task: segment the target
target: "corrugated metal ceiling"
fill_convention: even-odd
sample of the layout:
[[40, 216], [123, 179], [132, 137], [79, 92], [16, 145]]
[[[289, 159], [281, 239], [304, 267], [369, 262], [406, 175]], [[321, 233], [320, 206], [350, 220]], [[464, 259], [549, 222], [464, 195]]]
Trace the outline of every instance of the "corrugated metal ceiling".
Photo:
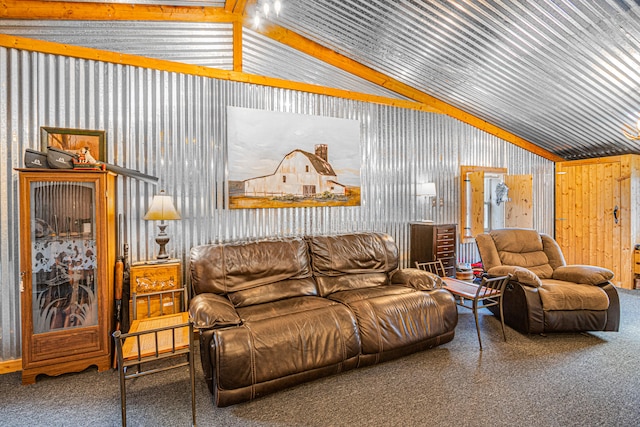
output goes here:
[[[133, 1], [129, 0], [64, 0], [69, 2], [88, 3], [102, 3], [106, 4], [110, 3], [133, 4], [159, 5], [176, 6], [200, 6], [221, 7], [225, 7], [225, 0], [137, 0]], [[44, 1], [61, 1], [59, 0], [41, 0]]]
[[[640, 8], [638, 0], [610, 0], [588, 1], [554, 0], [519, 1], [493, 0], [395, 0], [283, 0], [283, 9], [275, 23], [362, 64], [474, 115], [562, 157], [570, 159], [640, 152], [640, 142], [626, 139], [621, 131], [623, 124], [634, 125], [640, 114]], [[169, 5], [224, 6], [224, 1], [173, 0], [112, 1], [112, 2]], [[252, 35], [245, 38], [245, 52], [260, 52], [265, 40]], [[318, 83], [304, 66], [298, 77], [299, 82]], [[291, 63], [284, 76], [274, 76], [292, 79]]]
[[301, 81], [312, 84], [398, 99], [408, 99], [390, 90], [374, 84], [347, 72], [325, 63], [320, 60], [304, 54], [255, 32], [250, 29], [243, 29], [243, 71], [253, 74], [262, 75], [296, 81]]
[[640, 110], [640, 53], [640, 5], [630, 0], [569, 1], [565, 0], [510, 1], [428, 1], [288, 0], [277, 23], [318, 43], [485, 120], [565, 158], [595, 157], [640, 151], [640, 143], [626, 139], [621, 132], [622, 123], [635, 124]]

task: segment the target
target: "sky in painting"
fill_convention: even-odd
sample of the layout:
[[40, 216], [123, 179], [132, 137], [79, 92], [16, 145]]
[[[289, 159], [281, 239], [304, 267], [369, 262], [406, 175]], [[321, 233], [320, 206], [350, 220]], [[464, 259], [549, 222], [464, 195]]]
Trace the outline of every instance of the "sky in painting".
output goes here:
[[277, 112], [237, 107], [227, 107], [228, 135], [228, 175], [230, 180], [240, 180], [273, 174], [285, 155], [297, 149], [313, 153], [316, 144], [328, 144], [328, 160], [336, 173], [338, 182], [345, 185], [360, 186], [360, 122], [356, 120], [343, 119], [320, 116]]

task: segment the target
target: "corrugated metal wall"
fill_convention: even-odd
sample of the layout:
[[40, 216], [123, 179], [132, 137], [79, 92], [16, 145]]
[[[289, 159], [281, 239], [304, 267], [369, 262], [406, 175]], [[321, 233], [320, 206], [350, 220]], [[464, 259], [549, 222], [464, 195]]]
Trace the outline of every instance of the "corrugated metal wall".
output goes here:
[[[202, 243], [278, 236], [370, 230], [389, 232], [396, 238], [406, 266], [408, 243], [408, 222], [429, 217], [441, 223], [458, 222], [459, 164], [508, 167], [511, 173], [534, 173], [534, 225], [540, 231], [553, 232], [553, 163], [446, 116], [279, 89], [51, 55], [0, 48], [0, 228], [2, 235], [0, 242], [0, 361], [20, 357], [19, 266], [19, 230], [17, 173], [12, 168], [21, 167], [24, 148], [40, 148], [39, 128], [47, 126], [106, 130], [109, 162], [159, 176], [159, 186], [119, 177], [118, 211], [125, 214], [132, 261], [154, 257], [156, 227], [142, 218], [154, 193], [162, 189], [173, 195], [184, 220], [170, 223], [167, 231], [171, 236], [168, 251], [185, 261], [191, 247]], [[361, 122], [362, 207], [227, 210], [225, 197], [226, 106], [234, 106], [353, 119]], [[431, 208], [425, 199], [415, 197], [415, 184], [424, 181], [435, 181], [443, 207]], [[461, 260], [468, 261], [475, 256], [473, 248], [462, 246]]]
[[233, 31], [231, 23], [166, 22], [148, 21], [90, 21], [58, 20], [10, 20], [0, 20], [0, 30], [5, 34], [91, 48], [209, 67], [227, 70], [233, 70]]

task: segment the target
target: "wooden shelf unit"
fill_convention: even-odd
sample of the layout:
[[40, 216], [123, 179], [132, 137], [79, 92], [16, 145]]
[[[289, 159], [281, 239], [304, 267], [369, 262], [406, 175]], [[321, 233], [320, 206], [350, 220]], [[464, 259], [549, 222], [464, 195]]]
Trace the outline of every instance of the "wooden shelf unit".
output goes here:
[[442, 260], [447, 276], [454, 278], [456, 274], [455, 270], [457, 261], [457, 228], [456, 224], [437, 224], [429, 223], [415, 222], [410, 224], [410, 267], [415, 267], [415, 262], [426, 262], [438, 259]]
[[72, 372], [78, 372], [94, 365], [101, 371], [111, 368], [112, 341], [110, 336], [114, 326], [114, 301], [113, 272], [115, 261], [115, 175], [109, 172], [97, 171], [88, 172], [49, 170], [19, 169], [20, 187], [20, 232], [22, 328], [22, 384], [34, 384], [38, 374], [55, 375]]

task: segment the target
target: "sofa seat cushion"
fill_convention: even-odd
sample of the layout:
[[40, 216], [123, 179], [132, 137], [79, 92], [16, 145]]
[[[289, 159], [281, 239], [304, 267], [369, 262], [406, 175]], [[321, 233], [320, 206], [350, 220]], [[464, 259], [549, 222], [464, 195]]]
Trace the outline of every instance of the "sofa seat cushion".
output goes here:
[[575, 283], [552, 279], [544, 279], [542, 285], [538, 289], [542, 304], [543, 310], [548, 311], [573, 310], [607, 310], [609, 306], [609, 299], [605, 291], [597, 286]]
[[249, 321], [259, 321], [272, 318], [287, 316], [293, 314], [312, 310], [323, 309], [328, 307], [337, 305], [336, 302], [324, 298], [313, 296], [298, 297], [245, 307], [239, 307], [236, 309], [240, 317], [244, 322]]
[[217, 374], [219, 388], [230, 390], [241, 388], [328, 366], [337, 366], [349, 359], [358, 357], [360, 348], [355, 319], [346, 306], [335, 302], [315, 297], [301, 297], [288, 300], [283, 300], [258, 306], [242, 308], [238, 310], [244, 321], [242, 326], [216, 330], [211, 350], [211, 354]]
[[[378, 287], [339, 292], [332, 294], [328, 298], [345, 304], [354, 314], [357, 320], [363, 354], [376, 354], [414, 344], [426, 339], [440, 335], [450, 331], [452, 326], [448, 324], [443, 313], [447, 309], [442, 307], [440, 300], [432, 297], [430, 292], [441, 292], [448, 294], [446, 290], [438, 290], [426, 292], [400, 286], [389, 285]], [[447, 302], [455, 310], [454, 301], [442, 300]]]

